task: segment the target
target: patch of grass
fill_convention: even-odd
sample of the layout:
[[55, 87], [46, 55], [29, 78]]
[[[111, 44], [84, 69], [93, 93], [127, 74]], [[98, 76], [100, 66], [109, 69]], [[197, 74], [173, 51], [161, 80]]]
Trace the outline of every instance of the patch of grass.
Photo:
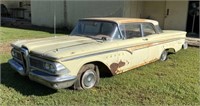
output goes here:
[[[97, 87], [90, 90], [79, 91], [67, 89], [55, 90], [46, 87], [35, 82], [31, 81], [26, 77], [21, 76], [13, 70], [10, 67], [7, 62], [11, 57], [9, 52], [5, 52], [0, 55], [1, 65], [1, 74], [0, 97], [0, 104], [5, 105], [16, 105], [14, 104], [23, 105], [85, 105], [200, 105], [199, 71], [199, 63], [200, 65], [199, 56], [199, 48], [190, 47], [186, 50], [182, 50], [174, 54], [169, 55], [169, 59], [167, 61], [163, 62], [158, 61], [130, 71], [126, 72], [122, 74], [111, 77], [105, 78], [101, 78], [100, 83]], [[22, 32], [17, 28], [16, 32], [23, 34], [22, 35], [14, 33], [16, 29], [3, 28], [5, 33], [10, 33], [9, 37], [2, 37], [0, 34], [0, 39], [3, 39], [4, 42], [11, 41], [15, 40], [19, 38], [24, 38], [28, 30], [22, 30]], [[26, 38], [35, 38], [36, 35], [41, 35], [37, 37], [41, 37], [54, 36], [45, 32], [38, 32], [36, 31], [28, 37], [27, 35]], [[47, 35], [48, 36], [42, 36], [42, 34]]]
[[[49, 32], [39, 31], [30, 30], [22, 29], [8, 28], [4, 27], [0, 27], [0, 43], [4, 43], [17, 40], [23, 39], [27, 39], [38, 38], [47, 37], [54, 36], [54, 34], [50, 34]], [[62, 35], [64, 34], [56, 34], [56, 36]]]

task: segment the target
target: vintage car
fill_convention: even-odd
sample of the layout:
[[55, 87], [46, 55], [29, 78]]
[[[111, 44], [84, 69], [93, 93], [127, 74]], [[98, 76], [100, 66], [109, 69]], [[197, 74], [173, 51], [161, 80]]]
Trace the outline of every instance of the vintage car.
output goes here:
[[186, 32], [182, 31], [166, 30], [161, 30], [157, 21], [145, 19], [127, 18], [86, 18], [84, 19], [80, 19], [70, 35], [62, 36], [57, 36], [53, 37], [43, 38], [32, 40], [24, 40], [13, 43], [10, 45], [13, 47], [11, 51], [13, 58], [9, 60], [9, 64], [20, 74], [24, 76], [28, 76], [32, 80], [38, 82], [51, 88], [56, 89], [71, 87], [75, 89], [89, 89], [97, 85], [99, 81], [100, 76], [112, 74], [111, 75], [119, 74], [155, 61], [159, 60], [163, 61], [167, 59], [168, 52], [178, 52], [181, 48], [185, 49], [188, 47], [185, 41], [186, 36]]

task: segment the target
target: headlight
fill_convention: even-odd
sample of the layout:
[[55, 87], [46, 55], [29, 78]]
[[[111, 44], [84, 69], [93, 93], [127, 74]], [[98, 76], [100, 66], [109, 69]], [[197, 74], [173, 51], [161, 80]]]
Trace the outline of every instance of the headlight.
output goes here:
[[44, 62], [44, 68], [49, 71], [54, 72], [60, 72], [58, 71], [66, 70], [66, 69], [62, 64], [58, 63], [56, 63]]
[[11, 54], [14, 58], [15, 54], [15, 53], [13, 49], [11, 50]]
[[18, 57], [16, 52], [14, 52], [16, 51], [12, 49], [11, 51], [11, 55], [14, 57]]
[[14, 57], [20, 60], [22, 60], [22, 58], [20, 52], [13, 49], [12, 48], [11, 53], [12, 57]]
[[50, 68], [50, 64], [48, 63], [44, 63], [44, 68], [47, 70], [51, 69]]

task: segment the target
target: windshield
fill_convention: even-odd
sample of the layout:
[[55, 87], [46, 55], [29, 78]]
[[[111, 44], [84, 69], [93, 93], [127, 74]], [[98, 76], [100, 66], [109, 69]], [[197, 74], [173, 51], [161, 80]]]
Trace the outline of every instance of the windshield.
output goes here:
[[117, 24], [110, 22], [99, 21], [87, 20], [82, 20], [81, 22], [80, 20], [73, 30], [70, 35], [82, 36], [89, 37], [94, 39], [107, 40], [120, 39], [120, 35], [119, 31], [117, 27]]

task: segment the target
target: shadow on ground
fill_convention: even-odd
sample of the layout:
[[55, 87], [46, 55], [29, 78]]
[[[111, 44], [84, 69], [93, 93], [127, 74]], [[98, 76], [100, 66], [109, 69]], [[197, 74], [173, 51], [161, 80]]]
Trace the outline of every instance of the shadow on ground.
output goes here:
[[29, 79], [28, 77], [24, 77], [20, 75], [12, 69], [11, 68], [9, 64], [7, 63], [2, 63], [0, 64], [1, 66], [1, 84], [2, 84], [8, 87], [9, 88], [11, 87], [12, 88], [24, 95], [32, 95], [43, 96], [55, 93], [56, 92], [58, 91], [53, 89], [52, 89], [38, 83], [34, 82], [30, 80]]
[[[22, 94], [27, 96], [31, 95], [42, 96], [49, 95], [57, 92], [57, 90], [52, 89], [38, 83], [30, 80], [27, 76], [22, 76], [10, 67], [9, 63], [2, 63], [0, 64], [1, 66], [1, 84], [5, 85], [6, 87], [15, 89], [16, 91], [21, 93]], [[108, 74], [101, 74], [101, 78], [106, 78], [111, 77], [111, 73], [106, 73]], [[74, 88], [71, 87], [67, 88], [67, 90], [74, 90], [72, 89]]]

